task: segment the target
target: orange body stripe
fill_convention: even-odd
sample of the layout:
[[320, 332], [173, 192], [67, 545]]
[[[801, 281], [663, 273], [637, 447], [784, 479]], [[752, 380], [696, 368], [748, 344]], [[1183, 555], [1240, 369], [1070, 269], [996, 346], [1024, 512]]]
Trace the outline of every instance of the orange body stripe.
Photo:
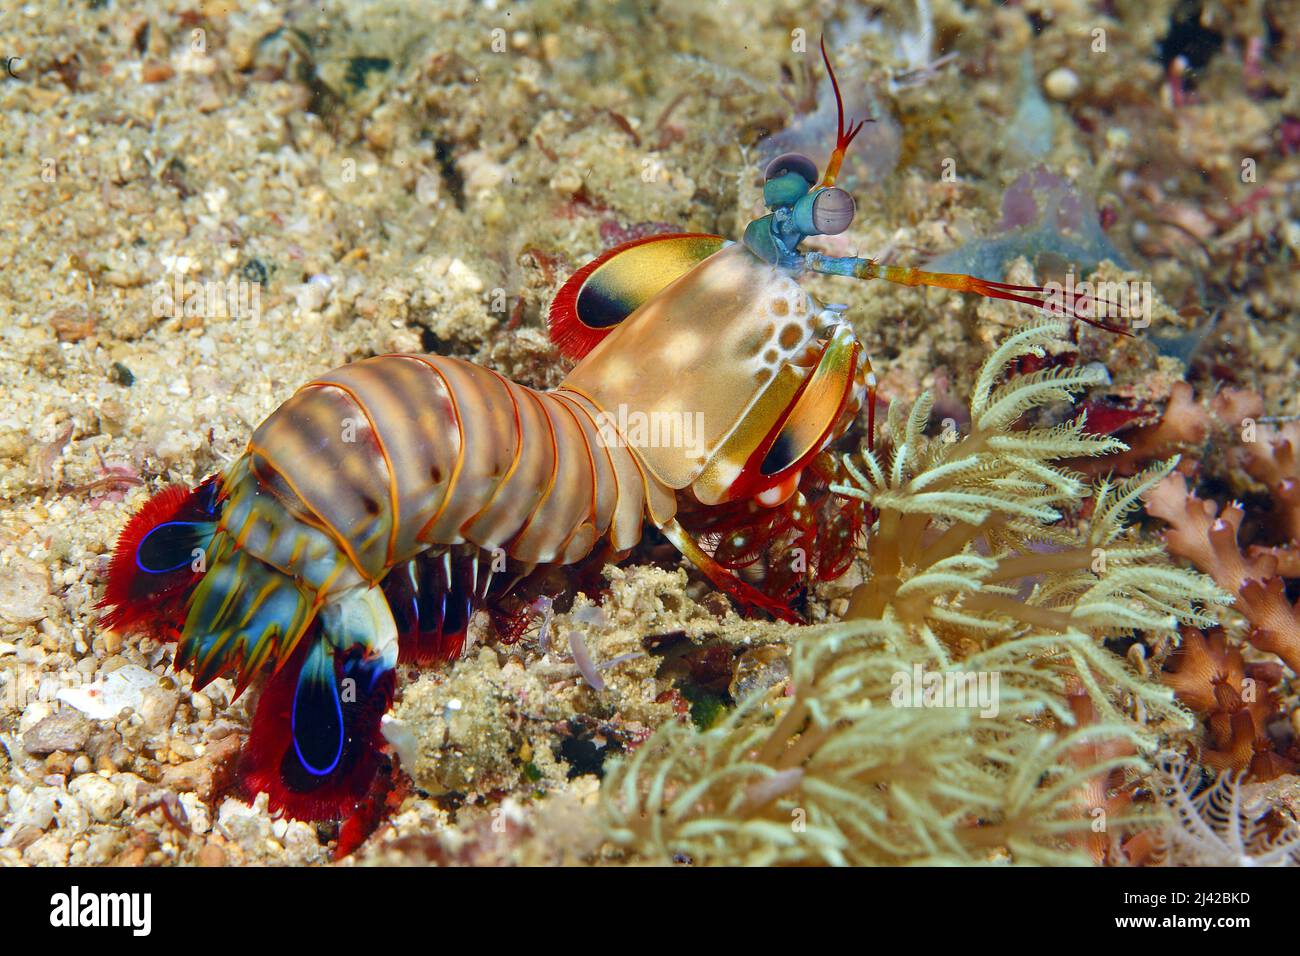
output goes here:
[[349, 397], [365, 417], [386, 465], [392, 517], [391, 515], [388, 545], [386, 550], [385, 565], [391, 565], [396, 543], [397, 531], [400, 520], [400, 508], [397, 491], [395, 471], [384, 440], [364, 402], [347, 386], [333, 382], [312, 382], [302, 388], [334, 387], [341, 391]]
[[[593, 524], [596, 516], [596, 504], [598, 496], [597, 481], [598, 472], [596, 470], [594, 457], [586, 437], [585, 431], [573, 410], [563, 401], [557, 402], [573, 420], [578, 429], [583, 445], [587, 453], [587, 461], [592, 477], [592, 494], [588, 504], [587, 513]], [[562, 543], [557, 549], [557, 554], [563, 554], [574, 537], [582, 527], [583, 521], [578, 521]], [[553, 474], [558, 474], [559, 461], [557, 448], [556, 466]]]
[[287, 474], [276, 465], [272, 456], [262, 449], [255, 446], [250, 442], [248, 449], [249, 453], [260, 455], [267, 463], [277, 473], [306, 509], [308, 509], [320, 524], [321, 528], [337, 542], [357, 571], [361, 575], [373, 585], [378, 583], [378, 579], [373, 579], [369, 577], [350, 543], [320, 515], [304, 497]]
[[461, 472], [463, 468], [465, 443], [464, 428], [459, 406], [453, 389], [445, 376], [434, 364], [419, 356], [411, 356], [431, 369], [443, 383], [457, 428], [458, 444], [455, 463], [441, 502], [436, 512], [425, 524], [417, 535], [417, 540], [424, 540], [424, 536], [436, 523], [448, 506], [453, 495]]
[[545, 406], [530, 389], [526, 394], [541, 407], [543, 417], [546, 422], [553, 452], [551, 473], [545, 492], [539, 497], [538, 501], [519, 531], [511, 540], [510, 544], [505, 550], [509, 553], [513, 547], [523, 536], [531, 526], [539, 510], [552, 493], [554, 487], [559, 465], [559, 449], [554, 427]]
[[463, 529], [469, 526], [489, 509], [496, 501], [502, 490], [516, 471], [524, 453], [524, 438], [522, 432], [522, 423], [517, 401], [510, 380], [491, 369], [483, 369], [495, 376], [505, 384], [507, 393], [510, 397], [512, 404], [516, 442], [515, 454], [510, 465], [493, 490], [482, 507], [465, 521], [457, 531], [463, 533]]

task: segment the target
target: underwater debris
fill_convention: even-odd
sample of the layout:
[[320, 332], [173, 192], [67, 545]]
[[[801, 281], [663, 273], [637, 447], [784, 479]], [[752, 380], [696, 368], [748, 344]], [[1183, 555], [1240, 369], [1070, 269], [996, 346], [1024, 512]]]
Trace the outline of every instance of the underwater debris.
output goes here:
[[[1117, 440], [1086, 435], [1081, 419], [1050, 429], [1011, 429], [1027, 410], [1093, 384], [1097, 369], [1055, 369], [998, 381], [1012, 363], [1063, 334], [1065, 324], [1047, 320], [1012, 335], [984, 364], [971, 399], [972, 432], [960, 438], [926, 438], [930, 399], [923, 395], [909, 413], [891, 406], [887, 440], [850, 469], [854, 483], [836, 490], [865, 498], [880, 514], [866, 549], [866, 578], [853, 592], [847, 621], [794, 633], [789, 697], [755, 693], [702, 734], [672, 722], [610, 770], [602, 794], [611, 842], [657, 860], [684, 853], [697, 862], [870, 864], [987, 862], [1084, 863], [1098, 855], [1085, 837], [1095, 817], [1084, 793], [1112, 809], [1107, 825], [1116, 836], [1151, 824], [1124, 799], [1110, 804], [1114, 772], [1139, 772], [1161, 726], [1187, 727], [1189, 718], [1165, 689], [1105, 649], [1099, 639], [1133, 631], [1173, 638], [1179, 622], [1212, 624], [1207, 608], [1228, 601], [1205, 576], [1171, 567], [1160, 545], [1141, 542], [1123, 520], [1168, 466], [1116, 485], [1103, 481], [1094, 491], [1053, 461], [1122, 448]], [[996, 707], [916, 705], [899, 689], [913, 673], [934, 673], [941, 685], [980, 675], [997, 682]], [[1091, 492], [1096, 498], [1091, 517], [1066, 519]]]
[[1023, 173], [1006, 190], [1003, 196], [999, 236], [974, 240], [929, 262], [925, 268], [935, 271], [968, 273], [986, 279], [1002, 279], [1014, 260], [1022, 256], [1040, 268], [1049, 256], [1078, 270], [1080, 276], [1090, 273], [1106, 259], [1124, 267], [1125, 260], [1105, 234], [1094, 202], [1069, 181], [1039, 165]]

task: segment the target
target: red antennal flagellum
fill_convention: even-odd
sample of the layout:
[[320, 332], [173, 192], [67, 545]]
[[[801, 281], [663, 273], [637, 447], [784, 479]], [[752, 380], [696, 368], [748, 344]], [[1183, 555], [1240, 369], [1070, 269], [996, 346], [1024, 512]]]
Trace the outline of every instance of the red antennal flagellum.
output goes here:
[[869, 117], [845, 128], [844, 107], [841, 94], [831, 61], [827, 53], [823, 36], [820, 42], [821, 53], [831, 81], [837, 105], [837, 142], [819, 186], [826, 187], [834, 185], [848, 147], [867, 122], [873, 122], [874, 118]]

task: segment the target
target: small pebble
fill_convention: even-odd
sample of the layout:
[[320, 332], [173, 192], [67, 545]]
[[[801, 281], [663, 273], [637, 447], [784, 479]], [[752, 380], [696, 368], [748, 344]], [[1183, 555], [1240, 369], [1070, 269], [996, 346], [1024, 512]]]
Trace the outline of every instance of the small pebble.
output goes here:
[[37, 866], [62, 866], [67, 864], [69, 852], [69, 845], [52, 834], [48, 834], [39, 838], [28, 847], [24, 853], [24, 859], [27, 863]]
[[[146, 669], [134, 664], [126, 664], [106, 674], [104, 679], [83, 686], [65, 688], [57, 693], [58, 699], [71, 705], [92, 719], [105, 720], [115, 717], [125, 708], [129, 707], [142, 712], [145, 708], [146, 692], [152, 690], [159, 694], [167, 694], [158, 687], [158, 677]], [[153, 702], [155, 720], [160, 720], [162, 715], [159, 709], [163, 707], [166, 696]]]
[[226, 855], [222, 847], [213, 842], [207, 842], [197, 854], [196, 862], [199, 867], [222, 867], [226, 865]]
[[1072, 99], [1079, 91], [1081, 85], [1078, 77], [1072, 69], [1062, 67], [1052, 70], [1046, 77], [1043, 84], [1045, 93], [1052, 99], [1062, 102]]
[[148, 687], [143, 690], [138, 711], [143, 719], [146, 731], [151, 734], [162, 733], [170, 727], [179, 703], [179, 696], [177, 692], [157, 687]]
[[108, 374], [109, 381], [125, 387], [130, 387], [134, 382], [134, 375], [129, 368], [120, 362], [114, 362], [111, 367]]
[[96, 774], [85, 774], [74, 779], [69, 786], [69, 790], [76, 796], [83, 806], [96, 821], [106, 823], [116, 818], [124, 806], [124, 798], [120, 788], [111, 781]]
[[16, 624], [32, 624], [45, 618], [48, 614], [49, 578], [42, 570], [11, 567], [0, 568], [0, 617]]
[[440, 180], [434, 174], [424, 173], [417, 181], [415, 191], [417, 201], [426, 206], [433, 206], [437, 204], [440, 193]]
[[8, 841], [8, 846], [14, 847], [21, 852], [41, 837], [43, 832], [40, 828], [30, 825], [23, 825], [14, 828]]
[[73, 767], [73, 757], [61, 750], [57, 750], [46, 758], [44, 766], [47, 774], [67, 776], [71, 775]]
[[82, 750], [86, 744], [90, 733], [90, 723], [80, 714], [70, 709], [47, 717], [40, 721], [23, 735], [23, 746], [28, 753], [37, 756], [45, 756], [60, 750], [69, 753], [76, 753]]
[[147, 84], [163, 82], [173, 77], [175, 71], [169, 64], [153, 61], [142, 64], [141, 73], [141, 81]]

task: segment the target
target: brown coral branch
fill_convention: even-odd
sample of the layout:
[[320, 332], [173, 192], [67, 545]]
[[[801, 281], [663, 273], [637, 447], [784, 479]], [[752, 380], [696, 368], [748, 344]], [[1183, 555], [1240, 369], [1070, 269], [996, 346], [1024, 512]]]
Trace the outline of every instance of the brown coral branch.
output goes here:
[[1273, 688], [1282, 678], [1281, 666], [1274, 663], [1246, 663], [1238, 646], [1230, 644], [1222, 628], [1215, 628], [1205, 633], [1189, 627], [1182, 630], [1182, 643], [1171, 659], [1165, 682], [1174, 689], [1181, 701], [1205, 719], [1209, 746], [1203, 748], [1202, 762], [1216, 771], [1250, 771], [1256, 779], [1266, 780], [1294, 770], [1292, 762], [1274, 752], [1274, 745], [1267, 732], [1268, 724], [1280, 713], [1280, 702]]
[[1272, 554], [1258, 549], [1249, 556], [1242, 553], [1236, 539], [1244, 513], [1238, 505], [1230, 504], [1220, 516], [1216, 503], [1201, 500], [1190, 491], [1183, 476], [1175, 473], [1166, 477], [1146, 495], [1147, 512], [1170, 525], [1165, 541], [1171, 553], [1189, 560], [1201, 571], [1211, 576], [1219, 586], [1237, 596], [1237, 608], [1254, 627], [1248, 639], [1261, 650], [1278, 655], [1294, 673], [1300, 673], [1300, 604], [1293, 606], [1287, 602], [1284, 585], [1278, 574], [1278, 561]]
[[[1216, 394], [1206, 407], [1195, 398], [1192, 387], [1187, 382], [1177, 382], [1172, 386], [1165, 409], [1155, 423], [1125, 431], [1121, 439], [1129, 446], [1128, 450], [1100, 458], [1075, 460], [1070, 463], [1073, 468], [1091, 476], [1111, 473], [1122, 476], [1131, 476], [1154, 462], [1177, 455], [1181, 456], [1180, 470], [1192, 474], [1210, 439], [1218, 435], [1231, 436], [1233, 443], [1250, 441], [1247, 435], [1270, 436], [1269, 427], [1257, 425], [1265, 410], [1263, 398], [1255, 391], [1226, 389]], [[1269, 467], [1261, 461], [1260, 468]]]
[[1248, 474], [1265, 485], [1270, 491], [1282, 532], [1292, 543], [1292, 548], [1300, 539], [1300, 422], [1290, 422], [1280, 427], [1261, 426], [1257, 429], [1255, 441], [1246, 445], [1242, 455], [1243, 465]]
[[[1121, 844], [1121, 836], [1110, 827], [1111, 818], [1121, 819], [1133, 809], [1134, 785], [1125, 782], [1123, 771], [1111, 768], [1091, 777], [1078, 791], [1074, 814], [1093, 823], [1088, 831], [1071, 835], [1074, 841], [1084, 846], [1097, 865], [1119, 865], [1136, 862], [1126, 843]], [[1114, 758], [1134, 755], [1137, 751], [1129, 741], [1103, 738], [1084, 741], [1071, 748], [1068, 755], [1069, 762], [1078, 768], [1107, 767]], [[1076, 685], [1069, 691], [1068, 702], [1078, 728], [1098, 723], [1095, 707], [1081, 686]], [[1142, 835], [1143, 831], [1129, 836], [1130, 841]]]
[[1167, 546], [1172, 553], [1189, 560], [1202, 572], [1211, 575], [1219, 586], [1236, 594], [1248, 579], [1271, 576], [1276, 570], [1276, 564], [1263, 554], [1250, 559], [1243, 555], [1237, 543], [1237, 536], [1244, 514], [1239, 505], [1232, 503], [1220, 513], [1216, 502], [1202, 500], [1189, 490], [1184, 475], [1174, 473], [1163, 479], [1146, 495], [1146, 511], [1171, 526], [1165, 535]]
[[1153, 462], [1177, 455], [1197, 455], [1209, 436], [1212, 425], [1210, 413], [1195, 400], [1192, 388], [1185, 382], [1178, 382], [1172, 388], [1166, 408], [1156, 423], [1125, 432], [1123, 438], [1129, 450], [1097, 458], [1072, 460], [1069, 466], [1094, 477], [1110, 473], [1126, 477], [1134, 475]]

